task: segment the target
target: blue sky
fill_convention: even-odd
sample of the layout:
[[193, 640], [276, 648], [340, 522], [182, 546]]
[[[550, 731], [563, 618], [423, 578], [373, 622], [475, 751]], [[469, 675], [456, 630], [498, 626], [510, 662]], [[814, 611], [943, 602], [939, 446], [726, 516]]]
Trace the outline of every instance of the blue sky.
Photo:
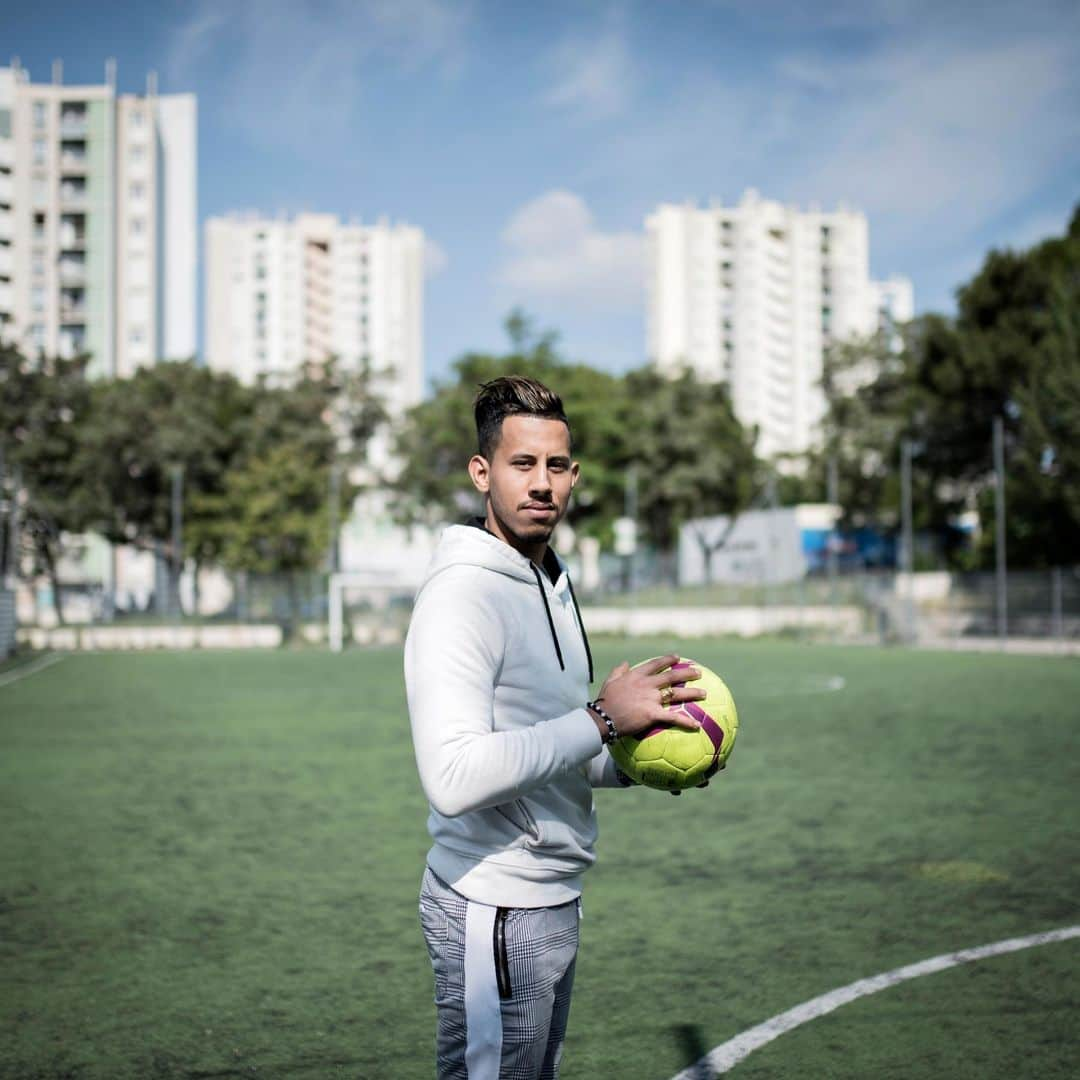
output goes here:
[[66, 82], [102, 82], [105, 58], [116, 57], [120, 91], [142, 90], [147, 69], [158, 70], [161, 92], [193, 91], [199, 98], [199, 219], [237, 209], [333, 212], [370, 221], [383, 215], [421, 225], [432, 243], [426, 292], [425, 347], [428, 377], [442, 377], [464, 349], [503, 348], [502, 320], [516, 304], [559, 333], [568, 356], [617, 371], [644, 363], [642, 220], [659, 201], [736, 201], [747, 186], [784, 201], [862, 208], [870, 220], [872, 273], [910, 276], [919, 310], [952, 310], [954, 288], [973, 273], [990, 247], [1022, 247], [1062, 230], [1080, 196], [1080, 5], [1071, 0], [1013, 3], [934, 0], [823, 0], [816, 4], [737, 0], [528, 4], [451, 0], [207, 0], [167, 5], [42, 2], [0, 14], [3, 60], [17, 54], [35, 81], [48, 81], [53, 58], [63, 59]]

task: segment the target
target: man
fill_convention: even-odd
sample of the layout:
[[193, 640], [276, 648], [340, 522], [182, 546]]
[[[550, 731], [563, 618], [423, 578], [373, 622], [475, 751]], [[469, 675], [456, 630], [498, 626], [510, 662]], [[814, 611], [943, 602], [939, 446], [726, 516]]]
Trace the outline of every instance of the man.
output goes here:
[[623, 662], [610, 673], [595, 702], [588, 702], [593, 660], [566, 569], [547, 543], [566, 510], [580, 470], [572, 456], [570, 428], [559, 397], [536, 380], [509, 375], [483, 385], [474, 404], [479, 450], [468, 463], [469, 475], [487, 504], [484, 519], [445, 530], [415, 605], [405, 649], [405, 675], [414, 745], [421, 782], [430, 804], [428, 825], [433, 841], [421, 889], [420, 916], [434, 970], [438, 1018], [437, 1057], [439, 1078], [556, 1078], [569, 1009], [577, 948], [581, 875], [593, 861], [597, 830], [591, 788], [621, 783], [605, 744], [665, 721], [694, 728], [695, 721], [664, 706], [704, 698], [704, 691], [680, 684], [699, 672], [665, 671], [678, 657], [667, 656], [635, 669]]

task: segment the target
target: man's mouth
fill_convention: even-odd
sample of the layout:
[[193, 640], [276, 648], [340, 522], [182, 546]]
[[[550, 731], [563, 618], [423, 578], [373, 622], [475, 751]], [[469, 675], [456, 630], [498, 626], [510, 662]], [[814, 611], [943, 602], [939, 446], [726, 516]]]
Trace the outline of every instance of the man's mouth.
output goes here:
[[545, 517], [555, 512], [555, 507], [551, 504], [530, 503], [524, 505], [523, 509], [527, 513], [533, 516], [540, 517]]

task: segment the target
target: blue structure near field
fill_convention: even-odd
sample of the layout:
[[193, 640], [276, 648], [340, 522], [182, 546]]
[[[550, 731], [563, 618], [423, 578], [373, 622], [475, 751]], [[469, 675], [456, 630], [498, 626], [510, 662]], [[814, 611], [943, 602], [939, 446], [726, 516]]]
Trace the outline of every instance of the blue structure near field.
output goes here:
[[870, 527], [844, 531], [816, 528], [805, 528], [800, 531], [803, 554], [806, 560], [808, 574], [826, 573], [828, 566], [828, 559], [831, 543], [836, 554], [837, 568], [843, 572], [868, 569], [892, 569], [896, 567], [897, 546], [895, 537], [884, 535]]
[[840, 515], [839, 508], [828, 504], [801, 504], [793, 507], [747, 511], [733, 522], [726, 516], [690, 520], [680, 529], [678, 560], [679, 584], [690, 587], [708, 582], [723, 584], [775, 584], [793, 581], [828, 572], [830, 548], [835, 552], [837, 569], [843, 572], [896, 567], [897, 546], [894, 538], [871, 528], [837, 531], [834, 526]]

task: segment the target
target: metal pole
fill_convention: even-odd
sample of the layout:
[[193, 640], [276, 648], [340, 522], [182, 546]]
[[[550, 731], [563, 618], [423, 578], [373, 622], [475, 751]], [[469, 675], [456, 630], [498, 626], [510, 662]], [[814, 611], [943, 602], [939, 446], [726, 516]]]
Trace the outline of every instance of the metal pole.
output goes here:
[[914, 614], [914, 591], [913, 568], [914, 564], [912, 508], [911, 473], [912, 445], [910, 440], [904, 438], [901, 442], [901, 476], [902, 570], [905, 576], [905, 618], [904, 637], [910, 641], [915, 637]]
[[766, 609], [766, 625], [771, 627], [768, 610], [776, 605], [776, 597], [779, 575], [776, 563], [777, 540], [775, 531], [776, 525], [776, 515], [778, 507], [776, 474], [770, 471], [767, 481], [767, 498], [769, 510], [769, 516], [767, 532], [768, 542], [768, 550], [766, 558], [764, 600]]
[[184, 469], [183, 464], [176, 464], [171, 467], [172, 486], [171, 491], [171, 519], [172, 523], [171, 538], [172, 587], [169, 598], [169, 609], [172, 614], [173, 603], [176, 604], [176, 614], [180, 614], [179, 594], [180, 578], [183, 564], [182, 547], [182, 496]]
[[993, 419], [993, 452], [995, 476], [995, 504], [996, 526], [995, 542], [996, 552], [996, 601], [997, 629], [999, 640], [1003, 646], [1007, 635], [1007, 585], [1005, 517], [1004, 431], [1002, 419], [999, 415]]
[[10, 549], [9, 522], [11, 509], [8, 495], [5, 457], [3, 447], [0, 445], [0, 588], [6, 583], [8, 575], [8, 568], [10, 561]]
[[[624, 486], [624, 516], [635, 523], [635, 536], [636, 534], [636, 524], [638, 495], [636, 466], [632, 464], [627, 468]], [[633, 591], [635, 584], [635, 556], [632, 552], [625, 556], [624, 571], [624, 585], [625, 591]]]
[[339, 556], [340, 500], [341, 478], [340, 465], [336, 462], [331, 466], [329, 480], [329, 541], [327, 562], [330, 575], [339, 571]]
[[1064, 643], [1063, 608], [1063, 578], [1061, 566], [1055, 566], [1051, 572], [1052, 600], [1052, 617], [1053, 635], [1062, 647]]
[[[834, 639], [836, 626], [836, 606], [837, 572], [838, 568], [837, 549], [838, 536], [837, 527], [838, 518], [834, 517], [828, 536], [826, 552], [830, 615]], [[837, 507], [839, 498], [838, 487], [838, 466], [835, 454], [831, 454], [828, 459], [827, 474], [827, 501], [831, 507]]]

